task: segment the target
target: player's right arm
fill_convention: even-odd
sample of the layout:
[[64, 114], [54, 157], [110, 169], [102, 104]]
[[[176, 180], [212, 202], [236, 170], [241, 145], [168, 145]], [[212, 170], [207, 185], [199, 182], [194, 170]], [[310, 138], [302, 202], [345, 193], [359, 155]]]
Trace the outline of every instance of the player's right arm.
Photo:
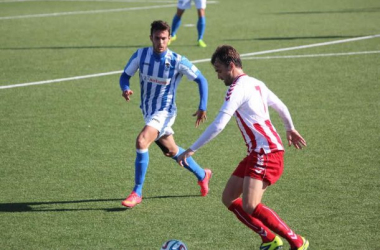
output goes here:
[[230, 120], [235, 113], [237, 109], [241, 106], [245, 99], [244, 90], [241, 85], [237, 85], [232, 88], [229, 88], [227, 92], [225, 97], [225, 101], [220, 109], [219, 113], [215, 119], [199, 138], [190, 148], [190, 150], [195, 151], [197, 150], [207, 143], [213, 139], [223, 130]]
[[235, 112], [239, 107], [243, 101], [244, 97], [244, 90], [240, 86], [236, 86], [233, 88], [228, 90], [226, 94], [225, 101], [220, 110], [216, 118], [207, 128], [194, 144], [177, 158], [177, 162], [182, 166], [187, 163], [186, 158], [191, 156], [200, 148], [215, 138], [218, 134], [222, 132], [232, 117]]
[[221, 111], [220, 111], [218, 115], [215, 119], [207, 128], [194, 144], [177, 158], [177, 162], [182, 166], [187, 163], [186, 159], [194, 154], [196, 150], [197, 150], [215, 138], [219, 133], [223, 131], [223, 130], [231, 119], [231, 115], [228, 114]]
[[130, 88], [130, 83], [129, 79], [132, 77], [128, 75], [124, 72], [123, 72], [120, 77], [119, 84], [120, 82], [120, 87], [122, 91], [122, 96], [128, 101], [130, 100], [130, 96], [134, 93], [133, 92]]
[[119, 80], [120, 87], [122, 91], [122, 96], [128, 101], [130, 100], [130, 96], [134, 93], [133, 92], [130, 88], [130, 79], [135, 73], [138, 70], [139, 66], [138, 56], [139, 54], [139, 50], [132, 55], [132, 56], [129, 60], [122, 73]]

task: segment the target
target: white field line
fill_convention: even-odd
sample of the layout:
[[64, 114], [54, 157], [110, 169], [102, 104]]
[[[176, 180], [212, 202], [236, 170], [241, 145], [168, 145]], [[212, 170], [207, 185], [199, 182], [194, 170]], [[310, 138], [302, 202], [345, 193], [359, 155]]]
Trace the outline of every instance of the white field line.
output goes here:
[[[160, 5], [141, 7], [120, 8], [116, 9], [91, 10], [87, 11], [83, 11], [61, 12], [54, 13], [34, 14], [28, 15], [12, 16], [0, 17], [0, 20], [22, 19], [27, 18], [33, 18], [50, 17], [70, 15], [91, 14], [105, 13], [114, 12], [121, 12], [125, 11], [144, 10], [151, 9], [168, 8], [177, 7], [177, 3], [172, 1], [119, 1], [122, 2], [151, 3], [172, 3], [170, 4], [164, 5]], [[109, 2], [110, 1], [94, 0], [78, 0], [81, 1]], [[209, 1], [208, 4], [213, 4], [218, 3], [217, 1]], [[20, 0], [23, 1], [32, 1], [30, 0]], [[70, 0], [71, 1], [77, 2], [78, 1]], [[5, 2], [0, 2], [0, 3], [4, 3]], [[21, 1], [16, 1], [19, 2]]]
[[323, 57], [343, 56], [359, 55], [368, 54], [375, 54], [380, 53], [380, 51], [362, 51], [358, 52], [354, 52], [338, 53], [315, 54], [298, 55], [278, 56], [272, 56], [260, 57], [262, 56], [256, 57], [257, 56], [251, 57], [244, 57], [245, 60], [272, 59], [284, 59], [303, 58]]
[[[354, 38], [339, 40], [327, 42], [313, 44], [307, 45], [297, 46], [293, 47], [285, 48], [270, 50], [256, 52], [241, 54], [240, 55], [244, 60], [244, 57], [251, 56], [259, 55], [273, 53], [286, 51], [303, 49], [308, 48], [324, 46], [336, 44], [351, 42], [368, 39], [372, 39], [375, 38], [380, 37], [380, 34], [375, 34], [377, 35], [366, 36]], [[191, 62], [195, 63], [207, 62], [211, 59], [202, 59], [193, 61]]]
[[[0, 5], [2, 3], [9, 3], [28, 2], [115, 2], [138, 3], [177, 3], [177, 1], [173, 0], [128, 0], [7, 0], [3, 1], [0, 1]], [[214, 1], [209, 1], [212, 2]]]
[[105, 13], [116, 12], [130, 11], [141, 10], [153, 9], [166, 8], [172, 8], [177, 6], [177, 4], [170, 4], [166, 5], [158, 5], [154, 6], [138, 7], [123, 8], [113, 9], [93, 10], [87, 11], [82, 11], [64, 12], [50, 13], [42, 14], [24, 15], [16, 16], [0, 17], [0, 20], [18, 19], [29, 18], [39, 18], [44, 17], [61, 16], [70, 15], [91, 14]]
[[361, 37], [352, 38], [340, 40], [326, 42], [313, 44], [300, 46], [285, 48], [272, 50], [259, 52], [247, 53], [240, 56], [250, 56], [264, 54], [279, 52], [294, 50], [323, 46], [337, 44], [351, 42], [380, 37], [380, 34], [376, 34], [376, 35], [365, 36]]
[[22, 87], [35, 85], [39, 85], [51, 83], [67, 81], [76, 80], [82, 79], [91, 78], [109, 75], [120, 74], [124, 71], [120, 70], [119, 71], [115, 71], [103, 73], [91, 74], [92, 75], [77, 76], [73, 77], [56, 79], [52, 80], [41, 81], [35, 82], [26, 83], [3, 86], [0, 86], [0, 89], [14, 88], [18, 87]]
[[[285, 51], [301, 49], [320, 46], [325, 46], [335, 44], [350, 42], [380, 37], [380, 33], [376, 35], [368, 36], [355, 38], [351, 39], [346, 39], [340, 40], [321, 43], [312, 44], [286, 48], [271, 50], [255, 52], [251, 53], [241, 54], [242, 59], [244, 59], [249, 56], [266, 54]], [[83, 79], [103, 76], [117, 74], [121, 74], [123, 70], [118, 70], [120, 71], [115, 71], [88, 75], [57, 79], [34, 82], [17, 84], [10, 85], [0, 86], [0, 90], [5, 89], [28, 86], [46, 84], [67, 81]], [[195, 60], [191, 62], [193, 63], [210, 62], [210, 58], [205, 59]]]
[[[177, 1], [175, 0], [7, 0], [5, 1], [0, 1], [0, 5], [2, 3], [9, 3], [28, 2], [113, 2], [124, 3], [122, 2], [129, 3], [177, 3]], [[207, 4], [214, 4], [218, 2], [219, 1], [207, 1]]]

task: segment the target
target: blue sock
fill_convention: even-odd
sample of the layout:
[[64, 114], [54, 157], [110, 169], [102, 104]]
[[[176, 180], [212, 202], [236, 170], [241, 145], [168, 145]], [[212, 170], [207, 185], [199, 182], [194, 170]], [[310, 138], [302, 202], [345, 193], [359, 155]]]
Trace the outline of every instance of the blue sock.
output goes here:
[[148, 149], [145, 149], [141, 150], [137, 149], [136, 151], [135, 170], [135, 186], [133, 190], [135, 192], [141, 197], [142, 197], [142, 189], [149, 162], [149, 153]]
[[204, 15], [203, 17], [199, 17], [197, 24], [198, 36], [198, 40], [204, 39], [203, 38], [204, 34], [206, 25], [206, 18]]
[[[201, 168], [192, 157], [190, 157], [186, 159], [189, 165], [184, 165], [184, 167], [194, 174], [196, 176], [199, 181], [203, 180], [205, 176], [205, 172], [204, 169]], [[181, 154], [185, 151], [184, 149], [178, 146], [179, 151], [178, 152], [173, 158], [175, 160], [177, 160], [178, 156]]]
[[180, 26], [181, 22], [181, 17], [180, 17], [175, 14], [172, 21], [172, 29], [171, 36], [175, 36]]

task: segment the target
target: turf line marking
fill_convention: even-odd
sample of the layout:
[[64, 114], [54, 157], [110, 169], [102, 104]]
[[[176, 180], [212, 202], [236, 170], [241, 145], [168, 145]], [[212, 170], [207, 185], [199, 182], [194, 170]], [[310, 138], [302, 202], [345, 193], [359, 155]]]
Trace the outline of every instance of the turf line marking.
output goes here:
[[323, 46], [336, 44], [343, 43], [358, 41], [362, 40], [375, 38], [380, 37], [380, 34], [375, 34], [377, 35], [373, 35], [360, 37], [346, 39], [333, 41], [319, 43], [307, 45], [293, 47], [278, 49], [266, 51], [249, 53], [241, 55], [242, 56], [248, 56], [264, 54], [271, 53], [286, 51], [302, 49], [307, 48], [318, 47]]
[[118, 71], [114, 71], [110, 72], [100, 73], [88, 75], [71, 77], [67, 78], [63, 78], [59, 79], [49, 80], [34, 82], [18, 84], [4, 86], [0, 86], [0, 89], [4, 89], [29, 86], [35, 85], [39, 85], [51, 83], [68, 81], [75, 80], [90, 78], [118, 74], [120, 74], [124, 71], [120, 70]]
[[[28, 2], [107, 2], [125, 3], [176, 3], [177, 5], [177, 1], [175, 0], [9, 0], [5, 1], [0, 1], [0, 5], [2, 3], [9, 3]], [[217, 1], [212, 1], [208, 0], [207, 3], [208, 4], [214, 4], [219, 2]]]
[[[340, 40], [321, 43], [312, 44], [286, 48], [271, 50], [255, 52], [251, 53], [241, 54], [242, 59], [246, 59], [244, 57], [255, 55], [267, 54], [272, 53], [285, 51], [301, 49], [327, 45], [343, 43], [357, 41], [366, 39], [370, 39], [380, 37], [380, 33], [376, 35], [374, 35]], [[66, 81], [83, 79], [103, 76], [116, 74], [120, 74], [124, 71], [120, 70], [119, 71], [115, 71], [88, 75], [57, 79], [34, 82], [10, 85], [0, 86], [0, 89], [8, 89], [12, 88], [29, 86], [36, 85], [46, 84]], [[210, 62], [209, 58], [203, 59], [190, 61], [195, 64], [195, 63]]]
[[61, 16], [70, 15], [91, 14], [105, 13], [116, 12], [130, 11], [141, 10], [153, 9], [166, 8], [170, 8], [175, 7], [178, 5], [176, 4], [171, 4], [167, 5], [158, 5], [154, 6], [138, 7], [123, 8], [115, 9], [95, 10], [87, 11], [80, 11], [66, 12], [50, 13], [42, 14], [28, 15], [14, 16], [4, 17], [0, 17], [0, 20], [21, 19], [26, 18], [37, 18], [44, 17]]
[[[61, 16], [70, 15], [91, 14], [105, 13], [116, 12], [131, 11], [138, 10], [157, 9], [162, 8], [177, 7], [177, 3], [172, 1], [171, 0], [172, 4], [164, 5], [160, 5], [141, 7], [131, 7], [127, 8], [109, 9], [97, 10], [83, 11], [61, 12], [54, 13], [36, 14], [28, 15], [12, 16], [0, 17], [0, 20], [23, 19], [26, 18], [33, 18], [50, 17]], [[219, 2], [216, 1], [211, 1], [207, 3], [210, 4], [214, 4]], [[159, 3], [161, 2], [155, 1], [150, 1], [150, 3]], [[167, 1], [163, 2], [163, 1], [160, 3], [171, 3]], [[136, 2], [138, 1], [127, 1], [130, 2]], [[143, 2], [148, 3], [148, 0]], [[122, 1], [126, 3], [128, 2], [126, 1]], [[83, 0], [81, 1], [85, 1], [87, 0]], [[72, 0], [75, 2], [77, 1]]]
[[[270, 50], [256, 52], [241, 54], [240, 55], [242, 59], [246, 59], [244, 57], [257, 55], [273, 53], [286, 51], [303, 49], [308, 48], [324, 46], [336, 44], [351, 42], [363, 40], [376, 38], [380, 37], [380, 34], [375, 34], [377, 35], [374, 35], [359, 37], [347, 39], [332, 41], [307, 45], [296, 46], [294, 47], [285, 48]], [[192, 63], [210, 62], [210, 59], [201, 59], [199, 60], [192, 61]]]
[[268, 59], [285, 59], [300, 58], [304, 58], [323, 57], [344, 56], [358, 55], [369, 54], [375, 54], [380, 53], [380, 51], [362, 51], [360, 52], [355, 52], [337, 53], [317, 54], [297, 55], [280, 56], [276, 56], [256, 57], [244, 57], [245, 60]]
[[[166, 1], [162, 0], [129, 0], [10, 0], [6, 1], [0, 1], [0, 5], [2, 3], [9, 3], [28, 2], [117, 2], [124, 3], [122, 2], [129, 3], [176, 3], [176, 1], [172, 0], [171, 1], [169, 0]], [[209, 1], [212, 2], [214, 1]]]
[[[107, 2], [125, 3], [176, 3], [177, 5], [177, 1], [173, 0], [10, 0], [6, 1], [0, 1], [0, 5], [1, 3], [5, 3], [34, 2]], [[218, 1], [207, 1], [207, 4], [213, 4], [218, 3]]]

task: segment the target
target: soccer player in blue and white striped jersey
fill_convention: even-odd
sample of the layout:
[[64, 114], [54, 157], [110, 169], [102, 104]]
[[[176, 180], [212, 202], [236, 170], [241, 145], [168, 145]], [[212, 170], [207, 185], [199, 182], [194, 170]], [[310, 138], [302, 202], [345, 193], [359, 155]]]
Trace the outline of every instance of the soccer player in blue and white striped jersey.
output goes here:
[[[140, 86], [141, 90], [140, 105], [145, 121], [145, 126], [137, 137], [136, 142], [135, 179], [135, 185], [132, 192], [126, 199], [121, 202], [123, 206], [131, 208], [142, 202], [142, 189], [149, 162], [149, 146], [154, 142], [158, 145], [163, 152], [165, 156], [175, 159], [185, 150], [176, 144], [174, 140], [172, 126], [175, 120], [177, 110], [175, 100], [177, 88], [184, 74], [188, 79], [194, 81], [198, 84], [200, 96], [200, 102], [196, 114], [196, 127], [206, 119], [206, 114], [208, 91], [208, 85], [207, 81], [200, 71], [185, 57], [178, 54], [168, 49], [168, 43], [170, 39], [170, 27], [166, 22], [160, 21], [154, 21], [151, 25], [150, 39], [152, 43], [152, 47], [141, 48], [136, 51], [129, 60], [120, 78], [120, 86], [122, 91], [122, 95], [128, 102], [133, 92], [130, 87], [130, 79], [139, 69]], [[208, 184], [212, 174], [211, 170], [202, 168], [192, 159], [187, 159], [187, 164], [184, 166], [197, 177], [201, 190], [201, 195], [206, 196], [208, 192]]]
[[172, 35], [170, 40], [169, 43], [174, 42], [177, 38], [176, 34], [181, 24], [182, 16], [184, 13], [186, 9], [190, 9], [191, 7], [191, 2], [194, 1], [197, 10], [198, 16], [197, 26], [198, 36], [198, 46], [205, 48], [207, 46], [205, 42], [203, 41], [203, 37], [205, 32], [206, 24], [206, 17], [205, 13], [206, 5], [206, 0], [178, 0], [177, 9], [177, 11], [173, 18], [172, 23]]

